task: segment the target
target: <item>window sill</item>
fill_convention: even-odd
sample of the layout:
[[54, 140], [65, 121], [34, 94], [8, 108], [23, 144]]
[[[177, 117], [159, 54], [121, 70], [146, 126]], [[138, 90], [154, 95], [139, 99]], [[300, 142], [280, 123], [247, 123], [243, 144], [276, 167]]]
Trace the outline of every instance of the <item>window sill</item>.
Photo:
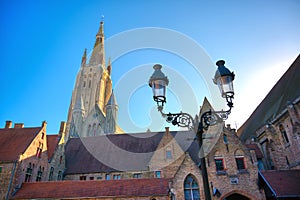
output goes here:
[[227, 172], [225, 171], [217, 171], [216, 174], [219, 175], [227, 175]]
[[249, 173], [247, 169], [240, 169], [242, 170], [238, 170], [238, 174], [249, 174]]

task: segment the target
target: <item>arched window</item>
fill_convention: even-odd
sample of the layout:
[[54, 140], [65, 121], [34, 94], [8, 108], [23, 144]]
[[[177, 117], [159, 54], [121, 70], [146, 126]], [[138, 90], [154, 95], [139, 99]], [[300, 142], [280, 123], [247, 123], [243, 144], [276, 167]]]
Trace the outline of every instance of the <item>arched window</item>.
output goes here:
[[185, 180], [184, 183], [184, 194], [185, 200], [200, 200], [200, 196], [199, 187], [197, 182], [193, 176], [192, 175], [188, 175]]
[[286, 132], [283, 125], [281, 123], [279, 126], [279, 129], [282, 135], [283, 139], [285, 143], [289, 143], [289, 140]]

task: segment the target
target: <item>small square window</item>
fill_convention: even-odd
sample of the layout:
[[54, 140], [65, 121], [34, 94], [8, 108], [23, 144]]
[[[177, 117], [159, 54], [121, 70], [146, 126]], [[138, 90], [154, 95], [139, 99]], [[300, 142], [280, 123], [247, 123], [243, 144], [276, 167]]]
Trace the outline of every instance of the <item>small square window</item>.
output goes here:
[[116, 180], [120, 180], [121, 179], [121, 175], [119, 174], [117, 175], [113, 175], [113, 179]]
[[89, 177], [90, 180], [94, 180], [94, 177]]
[[102, 180], [102, 177], [97, 177], [97, 180]]
[[86, 180], [86, 176], [80, 176], [80, 180]]
[[133, 173], [133, 178], [141, 178], [142, 176], [142, 174], [140, 173], [135, 173], [134, 175]]
[[168, 159], [172, 159], [172, 154], [171, 150], [167, 150], [166, 153], [166, 158]]
[[157, 178], [161, 178], [161, 171], [155, 171], [155, 177]]
[[224, 171], [225, 167], [224, 169], [224, 165], [223, 158], [215, 158], [216, 170], [219, 171]]

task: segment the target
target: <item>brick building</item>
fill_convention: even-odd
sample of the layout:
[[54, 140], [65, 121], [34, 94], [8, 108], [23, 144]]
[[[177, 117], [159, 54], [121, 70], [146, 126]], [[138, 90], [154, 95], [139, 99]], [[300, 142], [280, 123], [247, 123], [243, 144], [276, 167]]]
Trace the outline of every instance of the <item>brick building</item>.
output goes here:
[[[15, 128], [11, 128], [11, 122], [7, 122], [6, 127], [0, 130], [0, 165], [1, 199], [111, 199], [146, 199], [153, 200], [178, 199], [205, 199], [201, 164], [199, 155], [200, 149], [194, 131], [170, 131], [167, 127], [164, 132], [152, 132], [129, 134], [114, 134], [123, 132], [117, 125], [117, 103], [111, 88], [111, 64], [105, 65], [104, 40], [103, 22], [101, 22], [92, 55], [87, 65], [85, 51], [72, 95], [68, 116], [67, 123], [62, 122], [58, 134], [52, 135], [46, 135], [46, 122], [36, 128], [25, 128], [20, 124], [16, 124]], [[221, 123], [210, 127], [203, 136], [204, 142], [203, 149], [205, 157], [211, 195], [213, 200], [254, 199], [266, 199], [268, 192], [261, 180], [268, 181], [267, 174], [258, 169], [298, 168], [299, 126], [299, 89], [297, 84], [299, 80], [299, 57], [284, 76], [282, 83], [278, 90], [272, 98], [262, 105], [258, 111], [244, 124], [237, 134], [235, 130]], [[213, 108], [205, 98], [200, 113]], [[284, 81], [294, 86], [283, 88]], [[286, 100], [291, 102], [284, 107]], [[281, 95], [283, 89], [289, 90]], [[273, 117], [263, 121], [266, 116]], [[271, 114], [275, 110], [277, 115]]]
[[[253, 147], [254, 144], [262, 153], [257, 159], [258, 165], [260, 170], [272, 170], [271, 172], [265, 171], [261, 171], [259, 174], [262, 183], [261, 187], [265, 189], [267, 199], [282, 198], [279, 194], [285, 194], [290, 193], [294, 194], [288, 198], [300, 198], [300, 194], [299, 189], [295, 189], [294, 184], [300, 182], [299, 176], [300, 162], [300, 78], [300, 57], [299, 55], [286, 72], [274, 86], [268, 94], [255, 110], [250, 117], [238, 131], [238, 134], [244, 142]], [[274, 177], [280, 179], [284, 183], [293, 182], [293, 186], [286, 184], [287, 193], [284, 192], [284, 188], [280, 187], [280, 192], [277, 194], [270, 195], [270, 188], [278, 188], [278, 182], [274, 181]], [[291, 192], [290, 188], [294, 188], [295, 191]], [[289, 175], [293, 173], [293, 177]], [[269, 187], [265, 187], [267, 183]]]
[[41, 127], [28, 128], [24, 128], [24, 124], [16, 123], [12, 129], [12, 121], [7, 121], [4, 129], [0, 129], [0, 183], [1, 185], [0, 190], [0, 194], [2, 198], [8, 199], [11, 193], [15, 193], [16, 189], [20, 188], [23, 182], [38, 181], [46, 181], [46, 174], [48, 171], [47, 148], [46, 135], [46, 122], [43, 122]]

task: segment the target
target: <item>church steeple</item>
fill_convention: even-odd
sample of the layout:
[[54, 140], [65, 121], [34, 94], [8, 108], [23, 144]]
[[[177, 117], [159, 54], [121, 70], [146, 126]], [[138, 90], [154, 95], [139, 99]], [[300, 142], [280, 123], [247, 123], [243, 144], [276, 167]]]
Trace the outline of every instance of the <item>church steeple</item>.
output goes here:
[[103, 28], [104, 22], [102, 21], [101, 20], [99, 29], [96, 35], [96, 39], [93, 50], [89, 63], [89, 66], [96, 66], [100, 65], [103, 67], [105, 66], [105, 62], [104, 47], [104, 30]]

